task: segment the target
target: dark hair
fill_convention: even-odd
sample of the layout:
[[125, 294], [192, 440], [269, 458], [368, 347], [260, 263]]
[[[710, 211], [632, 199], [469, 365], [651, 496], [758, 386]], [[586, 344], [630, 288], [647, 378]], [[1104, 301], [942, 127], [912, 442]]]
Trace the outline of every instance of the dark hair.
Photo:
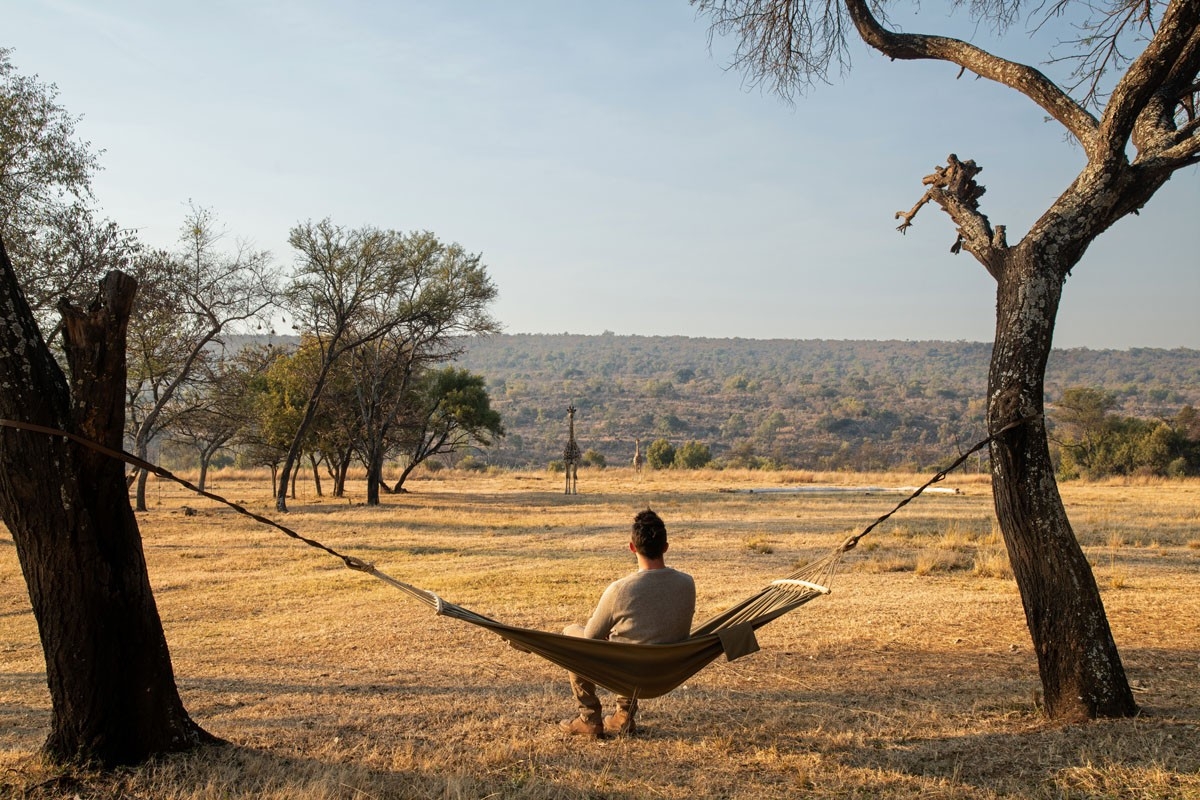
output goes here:
[[667, 533], [665, 525], [659, 516], [653, 510], [647, 509], [636, 514], [633, 521], [631, 541], [637, 552], [647, 558], [656, 559], [661, 558], [667, 547]]

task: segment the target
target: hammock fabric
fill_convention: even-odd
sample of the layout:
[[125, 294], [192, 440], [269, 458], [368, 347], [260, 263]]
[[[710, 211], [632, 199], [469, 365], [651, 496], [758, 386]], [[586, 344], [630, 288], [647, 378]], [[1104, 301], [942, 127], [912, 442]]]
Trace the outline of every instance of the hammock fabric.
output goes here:
[[840, 550], [764, 587], [757, 593], [693, 628], [687, 640], [670, 644], [637, 644], [582, 638], [507, 625], [445, 600], [436, 595], [392, 578], [363, 562], [353, 566], [391, 585], [443, 615], [488, 629], [521, 651], [533, 653], [614, 692], [628, 697], [655, 698], [670, 692], [724, 653], [728, 662], [759, 650], [754, 631], [831, 590], [813, 579], [828, 580], [842, 555]]

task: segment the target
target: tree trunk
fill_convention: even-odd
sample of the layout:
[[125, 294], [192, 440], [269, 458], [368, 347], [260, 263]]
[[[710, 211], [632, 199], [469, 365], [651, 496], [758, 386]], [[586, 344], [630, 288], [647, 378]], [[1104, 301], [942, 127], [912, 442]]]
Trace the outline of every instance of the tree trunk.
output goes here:
[[1042, 416], [1045, 368], [1066, 270], [1059, 264], [1039, 263], [1037, 258], [1018, 248], [1011, 251], [998, 275], [997, 326], [989, 376], [988, 424], [991, 432], [1025, 416], [1037, 415], [1037, 419], [1006, 434], [991, 446], [994, 504], [1021, 596], [1038, 661], [1048, 717], [1060, 721], [1081, 721], [1098, 717], [1130, 716], [1137, 710], [1108, 622], [1094, 576], [1073, 532], [1057, 488]]
[[[157, 754], [185, 750], [212, 738], [190, 719], [178, 695], [167, 645], [149, 582], [137, 524], [129, 502], [122, 464], [62, 438], [5, 429], [0, 434], [0, 514], [13, 536], [41, 638], [52, 705], [51, 729], [43, 749], [55, 762], [91, 762], [106, 766], [139, 762]], [[124, 426], [125, 328], [137, 282], [121, 273], [110, 273], [101, 283], [100, 297], [86, 312], [64, 306], [66, 353], [72, 374], [70, 387], [41, 338], [0, 243], [0, 343], [0, 416], [69, 431], [119, 450]]]
[[368, 451], [366, 477], [367, 487], [366, 506], [380, 506], [380, 484], [382, 483], [383, 457], [382, 447], [375, 447], [373, 442]]
[[398, 494], [408, 492], [404, 487], [405, 481], [420, 462], [418, 461], [410, 461], [403, 469], [397, 480], [393, 491]]
[[[144, 469], [138, 469], [136, 482], [135, 507], [136, 511], [147, 511], [146, 496], [146, 490], [149, 472]], [[144, 453], [137, 456], [144, 460], [148, 460]]]
[[337, 466], [337, 475], [335, 481], [335, 489], [334, 496], [340, 498], [344, 496], [346, 483], [350, 466], [352, 462], [352, 454], [348, 449], [342, 456]]
[[[312, 393], [307, 402], [298, 428], [280, 469], [281, 477], [275, 498], [276, 511], [287, 512], [287, 490], [290, 482], [292, 488], [292, 498], [295, 499], [294, 481], [295, 473], [302, 451], [304, 440], [316, 416], [324, 386], [336, 357], [327, 354], [317, 375]], [[336, 337], [330, 347], [336, 347]]]
[[206, 490], [207, 476], [213, 452], [205, 451], [200, 455], [199, 473], [197, 485], [201, 491]]
[[319, 468], [319, 463], [315, 453], [309, 453], [309, 459], [314, 480], [315, 490], [316, 497], [323, 497], [323, 490]]

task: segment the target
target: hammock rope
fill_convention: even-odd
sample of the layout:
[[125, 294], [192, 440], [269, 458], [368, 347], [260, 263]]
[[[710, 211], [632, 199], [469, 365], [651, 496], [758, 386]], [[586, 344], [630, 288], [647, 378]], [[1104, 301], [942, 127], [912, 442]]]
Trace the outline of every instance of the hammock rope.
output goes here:
[[445, 600], [433, 593], [395, 579], [377, 569], [373, 563], [348, 555], [214, 493], [204, 490], [166, 469], [121, 450], [114, 449], [67, 431], [21, 421], [0, 419], [0, 427], [62, 437], [107, 456], [176, 483], [309, 546], [340, 559], [348, 568], [371, 575], [442, 615], [490, 630], [519, 650], [538, 655], [619, 694], [647, 699], [668, 693], [722, 654], [731, 661], [759, 650], [754, 631], [830, 591], [828, 586], [842, 558], [865, 536], [967, 460], [967, 458], [1011, 430], [1035, 418], [1025, 417], [1006, 425], [979, 442], [854, 536], [849, 537], [830, 553], [771, 583], [751, 596], [693, 627], [687, 640], [670, 644], [636, 644], [581, 638], [507, 625]]

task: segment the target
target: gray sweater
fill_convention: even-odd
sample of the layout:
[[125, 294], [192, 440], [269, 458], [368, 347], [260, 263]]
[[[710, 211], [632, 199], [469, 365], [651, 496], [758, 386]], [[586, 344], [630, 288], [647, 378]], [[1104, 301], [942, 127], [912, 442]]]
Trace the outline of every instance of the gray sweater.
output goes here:
[[640, 570], [611, 583], [602, 595], [596, 609], [586, 624], [584, 634], [587, 638], [602, 639], [641, 644], [659, 644], [681, 641], [689, 635], [695, 607], [695, 583], [690, 575], [669, 567], [660, 569]]

